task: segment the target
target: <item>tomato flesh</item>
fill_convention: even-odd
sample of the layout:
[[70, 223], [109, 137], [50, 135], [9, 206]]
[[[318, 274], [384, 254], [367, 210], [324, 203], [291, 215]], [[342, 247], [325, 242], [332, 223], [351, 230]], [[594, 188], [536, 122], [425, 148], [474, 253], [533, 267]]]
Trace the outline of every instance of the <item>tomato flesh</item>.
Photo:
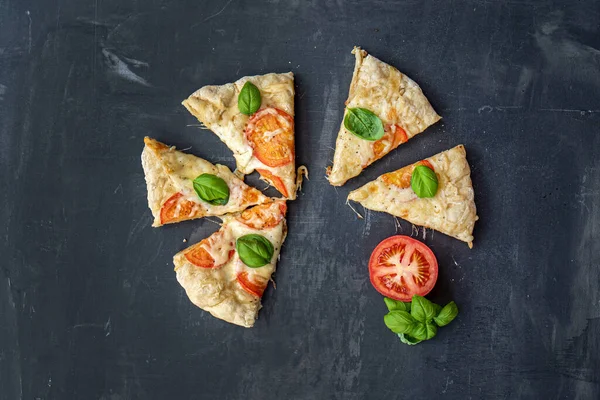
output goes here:
[[237, 275], [237, 281], [246, 292], [257, 297], [262, 297], [263, 294], [268, 284], [268, 280], [263, 277], [259, 275], [254, 274], [251, 276], [247, 271], [243, 271]]
[[374, 249], [369, 261], [369, 272], [371, 283], [378, 292], [387, 297], [406, 302], [411, 301], [413, 295], [424, 296], [432, 290], [436, 282], [438, 274], [438, 263], [431, 249], [421, 242], [407, 236], [397, 235], [384, 240]]
[[435, 171], [432, 164], [427, 160], [422, 160], [414, 164], [407, 166], [396, 171], [385, 174], [380, 178], [386, 183], [389, 184], [393, 184], [401, 189], [405, 189], [411, 187], [411, 182], [412, 174], [414, 170], [417, 166], [422, 165], [426, 166]]
[[279, 203], [274, 203], [259, 205], [244, 211], [237, 217], [237, 220], [249, 227], [258, 230], [269, 229], [277, 226], [284, 217], [286, 213], [287, 209], [285, 202], [277, 202]]
[[374, 155], [374, 161], [379, 159], [392, 150], [398, 147], [399, 145], [408, 141], [408, 137], [406, 133], [402, 127], [397, 124], [392, 125], [385, 125], [385, 133], [383, 137], [374, 143], [373, 147]]
[[288, 192], [281, 178], [275, 175], [268, 170], [264, 169], [257, 169], [257, 172], [280, 192], [284, 197], [289, 197]]
[[215, 261], [208, 251], [206, 249], [207, 246], [211, 246], [211, 243], [217, 245], [223, 244], [217, 242], [221, 237], [218, 232], [210, 237], [201, 241], [188, 249], [184, 255], [187, 260], [194, 265], [203, 268], [217, 268], [229, 261], [236, 251], [232, 249], [229, 250], [227, 259], [222, 263], [218, 265], [215, 265]]
[[168, 199], [165, 202], [161, 208], [160, 215], [161, 224], [173, 223], [191, 219], [201, 215], [201, 210], [197, 203], [184, 199], [182, 192], [177, 192]]
[[258, 111], [250, 118], [246, 127], [245, 134], [248, 141], [253, 149], [253, 154], [264, 164], [270, 167], [276, 167], [285, 165], [294, 161], [294, 120], [289, 114], [277, 108], [269, 107]]

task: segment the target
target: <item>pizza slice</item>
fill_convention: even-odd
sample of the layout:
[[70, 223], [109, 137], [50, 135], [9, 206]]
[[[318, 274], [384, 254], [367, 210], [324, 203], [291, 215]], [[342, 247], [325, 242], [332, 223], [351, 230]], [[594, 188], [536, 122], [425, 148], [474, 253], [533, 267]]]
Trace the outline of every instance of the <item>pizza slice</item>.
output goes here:
[[154, 217], [153, 227], [157, 227], [165, 224], [172, 223], [209, 216], [218, 216], [229, 213], [242, 211], [250, 206], [272, 201], [258, 190], [247, 185], [230, 171], [226, 166], [213, 164], [203, 159], [177, 150], [153, 139], [146, 137], [144, 141], [145, 145], [141, 158], [148, 190], [148, 203]]
[[221, 229], [209, 237], [175, 255], [174, 262], [178, 281], [185, 290], [192, 303], [216, 317], [234, 324], [246, 327], [252, 327], [257, 317], [258, 312], [261, 307], [261, 298], [275, 270], [281, 247], [287, 234], [285, 215], [287, 209], [285, 201], [278, 200], [272, 203], [255, 206], [240, 213], [224, 217]]
[[269, 73], [265, 75], [244, 77], [235, 82], [217, 86], [208, 86], [202, 87], [182, 102], [189, 112], [193, 115], [204, 125], [211, 130], [233, 151], [238, 171], [243, 174], [250, 174], [255, 170], [259, 172], [261, 178], [273, 186], [287, 199], [295, 199], [297, 188], [295, 164], [294, 109], [294, 75], [290, 72], [282, 74]]
[[[474, 198], [474, 193], [470, 176], [470, 170], [466, 157], [466, 151], [462, 144], [451, 149], [395, 171], [382, 175], [375, 180], [350, 193], [347, 199], [358, 202], [366, 208], [377, 211], [382, 211], [404, 219], [414, 224], [430, 228], [468, 243], [471, 248], [474, 239], [472, 234], [475, 223], [478, 219]], [[423, 166], [434, 173], [437, 181], [437, 191], [433, 190], [428, 195], [433, 197], [418, 197], [414, 189], [413, 171], [419, 166]]]
[[349, 179], [359, 175], [363, 169], [438, 121], [440, 117], [434, 110], [418, 85], [412, 80], [395, 68], [377, 59], [358, 47], [353, 50], [356, 60], [343, 120], [338, 134], [332, 167], [328, 167], [327, 173], [330, 184], [334, 186], [341, 186]]

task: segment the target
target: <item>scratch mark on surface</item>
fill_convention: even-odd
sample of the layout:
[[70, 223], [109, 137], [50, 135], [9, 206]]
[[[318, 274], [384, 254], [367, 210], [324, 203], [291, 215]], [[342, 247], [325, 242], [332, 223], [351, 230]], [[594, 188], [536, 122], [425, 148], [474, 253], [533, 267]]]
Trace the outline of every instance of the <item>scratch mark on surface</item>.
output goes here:
[[32, 23], [31, 14], [29, 10], [27, 10], [26, 13], [29, 22], [28, 23], [28, 53], [31, 54], [32, 46]]
[[105, 58], [105, 63], [109, 70], [109, 72], [122, 78], [128, 81], [139, 84], [143, 86], [150, 87], [152, 86], [143, 78], [136, 74], [130, 70], [128, 65], [115, 54], [105, 48], [101, 50]]
[[[224, 12], [224, 11], [232, 1], [233, 0], [229, 0], [223, 7], [221, 10], [214, 14], [204, 19], [202, 22], [206, 22], [207, 21], [218, 16], [219, 15]], [[197, 24], [192, 25], [192, 27], [199, 25], [201, 23], [197, 23]]]
[[116, 188], [113, 193], [113, 194], [117, 194], [117, 192], [121, 191], [122, 193], [122, 184], [120, 183]]
[[108, 337], [111, 333], [112, 328], [111, 327], [111, 318], [110, 315], [107, 321], [104, 325], [105, 337]]

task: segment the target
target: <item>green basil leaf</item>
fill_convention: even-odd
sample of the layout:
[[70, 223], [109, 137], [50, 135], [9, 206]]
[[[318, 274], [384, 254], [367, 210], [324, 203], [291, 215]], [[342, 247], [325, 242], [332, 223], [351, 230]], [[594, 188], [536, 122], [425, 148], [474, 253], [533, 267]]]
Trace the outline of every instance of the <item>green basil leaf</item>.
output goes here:
[[259, 89], [255, 85], [248, 81], [247, 81], [242, 88], [238, 97], [238, 108], [241, 113], [248, 115], [252, 115], [260, 108], [261, 104], [261, 95]]
[[384, 322], [389, 329], [396, 333], [408, 333], [412, 331], [416, 322], [412, 316], [408, 312], [404, 311], [392, 311], [384, 316]]
[[263, 236], [256, 234], [248, 234], [237, 239], [236, 244], [236, 250], [243, 263], [252, 268], [258, 268], [270, 263], [274, 253], [274, 249], [272, 243]]
[[425, 327], [426, 329], [426, 338], [427, 340], [431, 339], [436, 336], [438, 327], [433, 323], [426, 323]]
[[404, 334], [400, 333], [398, 335], [402, 343], [404, 343], [408, 345], [415, 345], [423, 341], [421, 340], [415, 339], [415, 338], [407, 334]]
[[381, 139], [384, 135], [384, 131], [383, 124], [380, 118], [368, 109], [360, 108], [347, 108], [344, 120], [344, 125], [345, 129], [362, 139], [370, 141], [375, 141]]
[[458, 310], [457, 306], [454, 301], [453, 301], [444, 306], [438, 314], [434, 319], [437, 325], [441, 327], [448, 325], [451, 321], [455, 319], [458, 314]]
[[193, 187], [198, 196], [203, 200], [213, 205], [224, 205], [228, 203], [230, 192], [227, 183], [221, 178], [212, 174], [205, 173], [200, 175], [193, 180]]
[[419, 198], [429, 198], [434, 197], [437, 192], [438, 188], [438, 180], [437, 176], [434, 171], [430, 168], [423, 165], [418, 165], [413, 171], [411, 179], [411, 188]]
[[406, 333], [418, 340], [422, 341], [427, 339], [427, 331], [426, 324], [422, 323], [423, 322], [420, 322], [416, 323], [411, 331]]
[[418, 321], [424, 323], [432, 322], [431, 321], [434, 317], [436, 315], [436, 311], [433, 303], [422, 296], [414, 295], [412, 299], [411, 311], [411, 315]]
[[394, 310], [410, 312], [410, 303], [407, 303], [392, 299], [385, 297], [384, 296], [384, 301], [389, 311], [396, 311]]
[[436, 316], [441, 312], [442, 308], [441, 306], [435, 303], [433, 303], [434, 309], [435, 310], [434, 313]]

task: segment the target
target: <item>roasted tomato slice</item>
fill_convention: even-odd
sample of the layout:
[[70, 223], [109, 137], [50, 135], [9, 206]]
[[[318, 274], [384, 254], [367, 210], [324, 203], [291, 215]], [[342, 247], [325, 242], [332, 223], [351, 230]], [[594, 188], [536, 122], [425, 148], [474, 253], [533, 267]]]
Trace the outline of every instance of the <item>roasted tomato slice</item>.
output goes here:
[[294, 121], [292, 117], [285, 112], [276, 108], [269, 107], [257, 111], [249, 120], [245, 132], [246, 137], [253, 149], [253, 154], [264, 164], [270, 167], [276, 167], [285, 165], [294, 161]]
[[430, 292], [436, 283], [438, 272], [438, 263], [431, 249], [421, 242], [407, 236], [397, 235], [385, 239], [374, 249], [369, 261], [369, 271], [371, 283], [377, 291], [387, 297], [406, 302], [411, 301], [413, 294], [423, 296]]
[[[218, 232], [208, 238], [204, 239], [195, 245], [189, 248], [184, 255], [189, 262], [201, 268], [216, 268], [228, 262], [235, 253], [235, 251], [232, 247], [233, 243], [228, 244], [222, 240], [222, 235]], [[212, 248], [216, 248], [217, 251], [227, 251], [227, 247], [231, 248], [227, 254], [227, 258], [222, 260], [217, 266], [214, 259], [206, 249], [206, 247]]]
[[402, 189], [411, 187], [411, 182], [412, 174], [417, 165], [423, 165], [428, 167], [435, 171], [432, 164], [428, 160], [423, 160], [414, 164], [407, 166], [396, 171], [385, 174], [381, 178], [385, 183], [389, 184], [393, 184], [397, 186]]
[[168, 199], [166, 200], [161, 209], [160, 214], [161, 224], [172, 223], [190, 219], [201, 216], [201, 208], [197, 203], [184, 199], [183, 194], [179, 192], [173, 195]]
[[275, 175], [271, 172], [269, 170], [263, 169], [257, 169], [257, 172], [265, 179], [277, 189], [283, 196], [288, 197], [289, 197], [288, 192], [281, 178]]
[[279, 202], [275, 203], [272, 203], [255, 206], [242, 212], [236, 219], [251, 228], [258, 230], [267, 229], [277, 226], [286, 214], [287, 208], [285, 202]]
[[378, 160], [379, 159], [392, 150], [398, 147], [399, 145], [408, 141], [408, 137], [406, 133], [402, 127], [396, 123], [392, 125], [385, 125], [385, 132], [384, 136], [373, 144], [374, 160]]
[[247, 271], [245, 271], [238, 273], [237, 278], [238, 282], [245, 291], [253, 295], [261, 298], [268, 284], [268, 280], [263, 277], [259, 275], [255, 274], [250, 275]]

